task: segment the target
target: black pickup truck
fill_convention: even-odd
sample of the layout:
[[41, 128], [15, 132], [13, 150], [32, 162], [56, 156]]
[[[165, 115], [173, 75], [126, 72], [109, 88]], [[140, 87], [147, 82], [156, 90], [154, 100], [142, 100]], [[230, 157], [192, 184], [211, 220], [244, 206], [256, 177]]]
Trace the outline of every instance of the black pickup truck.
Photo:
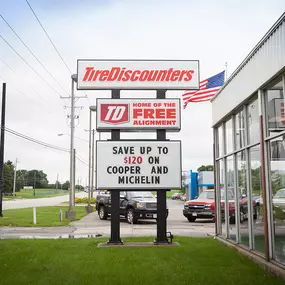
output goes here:
[[[120, 215], [125, 217], [129, 224], [135, 224], [140, 219], [157, 219], [157, 200], [154, 195], [150, 192], [146, 191], [125, 191], [127, 192], [122, 191], [120, 194]], [[105, 194], [101, 194], [97, 195], [96, 200], [96, 208], [98, 211], [99, 218], [102, 220], [106, 220], [111, 213], [111, 197], [109, 192]], [[167, 210], [167, 217], [168, 215], [168, 208]]]

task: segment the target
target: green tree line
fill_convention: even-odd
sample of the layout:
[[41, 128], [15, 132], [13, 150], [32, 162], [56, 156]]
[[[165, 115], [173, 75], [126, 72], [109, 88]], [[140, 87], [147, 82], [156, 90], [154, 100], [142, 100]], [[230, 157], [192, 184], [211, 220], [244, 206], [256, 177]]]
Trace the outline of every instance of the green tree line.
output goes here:
[[[32, 169], [34, 170], [27, 170], [23, 169], [16, 171], [16, 184], [15, 191], [18, 192], [25, 186], [35, 187], [37, 189], [47, 188], [68, 190], [70, 186], [69, 180], [62, 184], [58, 181], [54, 184], [50, 184], [47, 178], [47, 174], [40, 170]], [[13, 192], [14, 175], [15, 165], [9, 160], [4, 163], [4, 193], [9, 193]], [[76, 185], [76, 189], [82, 190], [83, 187], [80, 185]]]

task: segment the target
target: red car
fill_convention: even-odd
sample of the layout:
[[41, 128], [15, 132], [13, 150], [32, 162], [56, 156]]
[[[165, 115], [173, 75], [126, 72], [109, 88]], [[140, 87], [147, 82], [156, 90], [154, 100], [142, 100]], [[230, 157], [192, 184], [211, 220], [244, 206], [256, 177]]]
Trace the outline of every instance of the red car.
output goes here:
[[[204, 190], [197, 199], [192, 200], [188, 201], [184, 204], [183, 215], [187, 218], [189, 222], [195, 222], [196, 218], [203, 219], [215, 219], [215, 209], [214, 190]], [[240, 222], [242, 222], [248, 218], [248, 198], [244, 195], [240, 195], [239, 203], [240, 209]], [[229, 212], [230, 222], [231, 224], [235, 223], [235, 208], [234, 193], [234, 189], [228, 189]], [[224, 193], [221, 189], [221, 212], [224, 220]], [[253, 200], [253, 215], [255, 220], [257, 217], [257, 209], [255, 200]]]

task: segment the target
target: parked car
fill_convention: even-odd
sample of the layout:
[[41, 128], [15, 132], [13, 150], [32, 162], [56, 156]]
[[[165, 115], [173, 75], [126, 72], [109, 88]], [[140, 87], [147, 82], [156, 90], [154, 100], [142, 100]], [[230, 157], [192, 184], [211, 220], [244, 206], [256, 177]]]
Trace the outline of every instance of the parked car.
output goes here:
[[[189, 222], [194, 222], [198, 218], [211, 219], [215, 220], [215, 209], [214, 190], [204, 190], [197, 199], [192, 200], [188, 201], [184, 204], [183, 215], [187, 218]], [[228, 189], [228, 207], [230, 220], [229, 220], [231, 224], [235, 223], [235, 207], [234, 194], [233, 189]], [[240, 211], [240, 222], [242, 222], [248, 218], [248, 201], [247, 197], [243, 194], [244, 195], [240, 195], [239, 203]], [[224, 220], [225, 199], [224, 196], [224, 191], [222, 188], [221, 193], [221, 213]], [[253, 199], [253, 215], [256, 220], [257, 217], [257, 210], [255, 201]]]
[[181, 202], [182, 201], [186, 201], [186, 195], [184, 194], [183, 193], [180, 197]]
[[[129, 224], [136, 224], [138, 220], [143, 219], [157, 219], [157, 200], [154, 196], [150, 191], [127, 191], [125, 192], [120, 192], [120, 215], [125, 217]], [[96, 209], [98, 209], [98, 215], [101, 220], [106, 220], [111, 214], [111, 197], [109, 193], [107, 194], [99, 194], [96, 198]], [[168, 209], [166, 209], [167, 215], [168, 217]]]
[[180, 199], [180, 198], [182, 194], [183, 193], [174, 193], [171, 198], [173, 200]]

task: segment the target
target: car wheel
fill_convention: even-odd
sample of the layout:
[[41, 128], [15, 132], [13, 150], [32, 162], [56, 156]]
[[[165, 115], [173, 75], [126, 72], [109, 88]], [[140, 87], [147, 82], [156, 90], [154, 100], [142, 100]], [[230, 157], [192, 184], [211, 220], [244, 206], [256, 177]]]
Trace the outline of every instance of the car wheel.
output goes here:
[[137, 219], [135, 218], [134, 211], [132, 208], [129, 208], [127, 211], [126, 218], [129, 224], [133, 224], [137, 223]]
[[229, 222], [231, 224], [235, 224], [235, 217], [230, 217]]
[[194, 217], [188, 216], [187, 218], [189, 222], [195, 222], [196, 218]]
[[257, 214], [258, 210], [257, 212], [257, 207], [255, 207], [254, 210], [253, 219], [256, 220], [257, 219], [257, 215], [259, 214]]
[[108, 215], [104, 206], [102, 204], [99, 208], [98, 214], [100, 219], [102, 220], [106, 220], [108, 216]]

